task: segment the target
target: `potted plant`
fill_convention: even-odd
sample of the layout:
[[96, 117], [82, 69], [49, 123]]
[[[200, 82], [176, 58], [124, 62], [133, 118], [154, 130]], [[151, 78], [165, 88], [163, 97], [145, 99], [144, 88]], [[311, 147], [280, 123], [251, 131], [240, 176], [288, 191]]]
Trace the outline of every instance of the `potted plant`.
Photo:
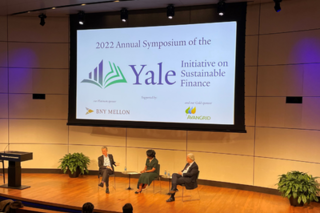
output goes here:
[[307, 203], [309, 203], [312, 201], [318, 201], [317, 194], [320, 190], [319, 188], [319, 184], [316, 179], [319, 177], [314, 177], [305, 173], [297, 171], [293, 171], [286, 174], [284, 174], [280, 175], [279, 181], [277, 185], [278, 185], [278, 189], [282, 195], [282, 196], [286, 197], [290, 200], [290, 204], [293, 206], [302, 206]]
[[67, 154], [62, 158], [59, 160], [60, 164], [58, 168], [60, 168], [64, 173], [68, 172], [70, 178], [75, 178], [79, 176], [79, 174], [89, 173], [88, 168], [88, 167], [90, 163], [90, 159], [82, 153], [76, 153], [70, 154], [71, 153]]

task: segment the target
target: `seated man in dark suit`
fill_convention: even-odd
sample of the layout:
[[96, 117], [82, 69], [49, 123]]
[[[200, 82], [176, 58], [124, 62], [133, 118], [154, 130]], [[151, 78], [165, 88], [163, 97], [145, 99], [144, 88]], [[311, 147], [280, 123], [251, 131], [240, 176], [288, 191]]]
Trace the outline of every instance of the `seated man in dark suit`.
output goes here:
[[103, 187], [105, 183], [106, 187], [106, 193], [109, 193], [109, 175], [112, 175], [114, 172], [114, 166], [119, 166], [120, 164], [115, 162], [113, 156], [110, 154], [108, 154], [108, 148], [105, 146], [103, 146], [102, 149], [102, 157], [101, 155], [98, 159], [99, 171], [100, 175], [102, 175], [102, 182], [99, 184], [97, 184], [101, 187]]
[[166, 201], [169, 202], [175, 201], [175, 194], [177, 190], [177, 185], [181, 185], [184, 184], [187, 190], [188, 189], [192, 189], [197, 188], [197, 177], [199, 172], [198, 167], [198, 165], [196, 164], [194, 155], [191, 153], [190, 152], [187, 156], [187, 163], [183, 170], [181, 172], [175, 173], [172, 176], [172, 187], [170, 191], [171, 195], [171, 197]]

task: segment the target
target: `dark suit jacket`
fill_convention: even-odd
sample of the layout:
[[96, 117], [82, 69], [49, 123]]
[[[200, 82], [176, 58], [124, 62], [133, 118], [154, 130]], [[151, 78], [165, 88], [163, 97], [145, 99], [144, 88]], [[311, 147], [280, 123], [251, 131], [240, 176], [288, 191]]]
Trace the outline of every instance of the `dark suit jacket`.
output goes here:
[[[199, 171], [198, 166], [196, 162], [194, 162], [188, 170], [187, 173], [183, 173], [183, 177], [185, 178], [189, 178], [191, 179], [190, 183], [189, 181], [185, 183], [186, 190], [187, 189], [192, 189], [197, 188], [198, 184], [197, 186], [197, 180]], [[186, 164], [186, 166], [184, 168], [181, 172], [186, 168], [188, 164]]]
[[[107, 168], [106, 167], [105, 165], [104, 167], [104, 156], [102, 155], [98, 158], [99, 172], [101, 174], [103, 173], [103, 169]], [[110, 162], [112, 169], [112, 173], [114, 173], [114, 166], [116, 166], [115, 163], [117, 162], [115, 162], [112, 154], [108, 154]]]

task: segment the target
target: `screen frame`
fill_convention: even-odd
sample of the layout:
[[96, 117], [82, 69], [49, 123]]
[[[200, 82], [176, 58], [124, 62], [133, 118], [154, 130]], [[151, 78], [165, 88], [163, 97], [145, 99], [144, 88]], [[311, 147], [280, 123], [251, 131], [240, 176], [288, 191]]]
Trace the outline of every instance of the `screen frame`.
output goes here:
[[[122, 121], [106, 120], [98, 120], [76, 119], [76, 108], [77, 86], [77, 30], [98, 29], [144, 27], [167, 26], [169, 25], [152, 24], [140, 26], [135, 26], [129, 25], [119, 27], [107, 24], [105, 19], [108, 15], [116, 13], [106, 13], [86, 14], [86, 23], [82, 26], [78, 24], [77, 15], [70, 15], [70, 62], [69, 85], [69, 100], [68, 121], [67, 125], [86, 126], [114, 127], [127, 128], [161, 129], [179, 130], [200, 131], [236, 132], [246, 133], [245, 127], [244, 108], [244, 95], [245, 51], [245, 37], [246, 15], [246, 3], [234, 3], [232, 4], [228, 4], [228, 13], [221, 17], [217, 15], [212, 22], [180, 23], [182, 24], [169, 24], [171, 25], [194, 24], [237, 21], [237, 25], [236, 46], [235, 85], [234, 116], [234, 125], [210, 124], [179, 123], [159, 122]], [[204, 6], [200, 6], [196, 7], [189, 7], [179, 8], [181, 11], [186, 10], [192, 10], [204, 8]], [[143, 15], [147, 11], [131, 11], [134, 13]], [[216, 5], [210, 5], [211, 9], [216, 9]], [[150, 11], [163, 11], [159, 9], [157, 10], [147, 10]]]

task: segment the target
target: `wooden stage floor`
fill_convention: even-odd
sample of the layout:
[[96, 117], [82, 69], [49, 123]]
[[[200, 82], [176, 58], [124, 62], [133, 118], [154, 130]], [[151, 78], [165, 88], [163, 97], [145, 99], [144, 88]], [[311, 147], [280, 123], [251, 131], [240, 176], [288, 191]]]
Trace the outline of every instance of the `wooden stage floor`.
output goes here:
[[[144, 192], [138, 195], [134, 194], [134, 190], [125, 190], [128, 186], [128, 179], [120, 177], [116, 178], [116, 190], [112, 189], [113, 177], [110, 177], [110, 194], [106, 194], [103, 188], [98, 189], [98, 180], [97, 176], [91, 175], [73, 179], [69, 178], [68, 175], [60, 174], [22, 174], [23, 185], [30, 185], [31, 189], [19, 190], [0, 188], [0, 196], [9, 195], [21, 200], [30, 201], [36, 201], [40, 203], [63, 207], [70, 206], [73, 208], [81, 207], [85, 202], [92, 202], [99, 212], [122, 212], [122, 206], [126, 203], [131, 203], [134, 209], [134, 213], [144, 213], [148, 212], [155, 213], [159, 212], [198, 213], [271, 213], [320, 213], [320, 203], [312, 203], [303, 207], [291, 207], [288, 200], [279, 196], [247, 191], [215, 187], [199, 185], [200, 201], [182, 202], [182, 198], [176, 198], [176, 201], [171, 203], [165, 203], [169, 196], [165, 194], [168, 192], [168, 181], [161, 181], [162, 188], [161, 192], [154, 194], [151, 186]], [[131, 186], [135, 187], [138, 179], [131, 178]], [[181, 196], [181, 187], [179, 192], [175, 196]], [[155, 188], [160, 189], [158, 181]], [[198, 194], [189, 194], [196, 198]]]

